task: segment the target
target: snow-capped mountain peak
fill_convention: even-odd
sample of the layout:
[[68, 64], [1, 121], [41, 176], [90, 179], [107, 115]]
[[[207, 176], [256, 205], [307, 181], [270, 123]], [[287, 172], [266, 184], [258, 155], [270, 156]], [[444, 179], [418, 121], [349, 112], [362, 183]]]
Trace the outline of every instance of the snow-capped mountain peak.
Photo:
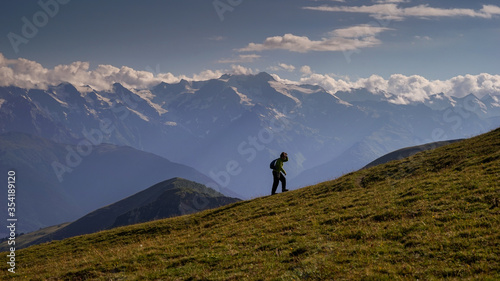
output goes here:
[[181, 81], [172, 84], [162, 83], [148, 89], [134, 90], [115, 83], [110, 90], [96, 91], [89, 87], [77, 88], [69, 84], [61, 84], [45, 90], [32, 90], [13, 87], [0, 87], [0, 132], [19, 130], [64, 143], [94, 142], [127, 145], [161, 155], [170, 160], [192, 166], [212, 178], [213, 183], [203, 183], [231, 189], [243, 198], [267, 193], [266, 177], [260, 177], [263, 165], [282, 151], [289, 152], [290, 160], [287, 169], [292, 177], [323, 163], [341, 163], [328, 170], [330, 174], [314, 176], [315, 181], [322, 176], [330, 178], [362, 166], [380, 155], [402, 147], [415, 145], [423, 142], [465, 137], [486, 131], [499, 124], [500, 109], [498, 96], [488, 95], [479, 100], [474, 95], [459, 99], [440, 94], [432, 96], [423, 102], [390, 103], [395, 95], [381, 92], [374, 94], [362, 88], [346, 92], [331, 93], [316, 85], [284, 84], [265, 72], [254, 75], [224, 75], [217, 79], [202, 81]]

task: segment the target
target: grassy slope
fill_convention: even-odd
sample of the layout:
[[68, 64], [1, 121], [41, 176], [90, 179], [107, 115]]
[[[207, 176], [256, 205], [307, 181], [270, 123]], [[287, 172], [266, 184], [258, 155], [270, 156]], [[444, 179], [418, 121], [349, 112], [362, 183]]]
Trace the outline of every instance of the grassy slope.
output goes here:
[[31, 247], [17, 252], [17, 274], [9, 274], [6, 263], [0, 265], [0, 279], [29, 277], [42, 280], [52, 277], [71, 280], [90, 278], [99, 279], [139, 279], [184, 280], [215, 279], [238, 280], [244, 279], [291, 280], [365, 279], [369, 280], [392, 279], [436, 279], [450, 277], [460, 280], [477, 278], [495, 280], [500, 279], [500, 206], [500, 128], [494, 132], [433, 150], [417, 154], [412, 157], [346, 175], [336, 180], [277, 195], [254, 199], [191, 215], [131, 226]]
[[[47, 227], [16, 237], [16, 246], [19, 247], [26, 247], [34, 241], [44, 236], [52, 233], [70, 224], [69, 222], [65, 223], [64, 223], [57, 225]], [[3, 251], [7, 251], [9, 250], [11, 246], [9, 246], [7, 241], [0, 243], [0, 250]]]
[[451, 144], [455, 142], [463, 140], [464, 139], [459, 139], [455, 140], [443, 141], [429, 143], [421, 145], [410, 147], [403, 148], [389, 153], [382, 156], [376, 159], [362, 168], [368, 168], [376, 166], [382, 164], [384, 164], [391, 161], [398, 160], [409, 157], [419, 152], [427, 151], [428, 150], [435, 149], [442, 146]]

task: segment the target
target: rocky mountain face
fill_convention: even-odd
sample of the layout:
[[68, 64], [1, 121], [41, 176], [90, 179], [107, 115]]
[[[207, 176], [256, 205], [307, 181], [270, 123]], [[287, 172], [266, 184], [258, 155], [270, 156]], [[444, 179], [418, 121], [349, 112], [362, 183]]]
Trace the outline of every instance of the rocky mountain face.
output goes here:
[[[224, 75], [219, 78], [206, 81], [183, 81], [173, 84], [162, 83], [150, 89], [134, 90], [115, 83], [110, 91], [97, 91], [89, 87], [77, 87], [65, 83], [45, 90], [30, 90], [11, 87], [0, 88], [0, 132], [21, 131], [56, 141], [89, 148], [104, 143], [130, 146], [195, 168], [210, 178], [202, 183], [233, 197], [246, 198], [269, 194], [272, 179], [268, 164], [283, 151], [288, 152], [290, 160], [285, 166], [291, 188], [332, 178], [360, 168], [377, 158], [396, 149], [442, 140], [463, 138], [485, 132], [500, 125], [500, 107], [498, 96], [488, 95], [480, 99], [471, 95], [460, 99], [438, 95], [425, 102], [409, 104], [395, 104], [390, 98], [390, 93], [374, 95], [365, 89], [358, 89], [348, 92], [329, 93], [320, 87], [312, 85], [290, 85], [277, 81], [266, 72], [255, 75]], [[327, 167], [319, 172], [318, 166]]]

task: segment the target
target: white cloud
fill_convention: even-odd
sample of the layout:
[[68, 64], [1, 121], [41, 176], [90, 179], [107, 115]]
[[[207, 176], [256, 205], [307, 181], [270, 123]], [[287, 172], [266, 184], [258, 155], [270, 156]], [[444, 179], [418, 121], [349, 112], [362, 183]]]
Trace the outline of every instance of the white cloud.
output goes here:
[[366, 13], [372, 15], [373, 17], [380, 18], [395, 20], [402, 20], [403, 18], [400, 10], [396, 4], [376, 4], [369, 6], [364, 5], [362, 6], [328, 6], [326, 5], [314, 7], [303, 7], [303, 9], [319, 11], [330, 12], [338, 12], [361, 13]]
[[295, 66], [286, 64], [284, 63], [280, 63], [279, 66], [284, 69], [290, 72], [291, 72], [295, 70]]
[[[344, 3], [347, 1], [345, 0], [330, 0], [328, 1], [335, 2]], [[309, 0], [312, 1], [325, 1], [323, 0]]]
[[209, 40], [214, 41], [222, 41], [226, 40], [226, 37], [222, 36], [216, 36], [208, 38]]
[[307, 75], [312, 74], [312, 71], [310, 66], [306, 65], [305, 65], [300, 68], [300, 72], [304, 75]]
[[273, 71], [278, 71], [285, 70], [289, 72], [293, 72], [295, 70], [295, 66], [286, 64], [284, 63], [280, 63], [276, 66], [272, 66], [268, 68]]
[[427, 41], [431, 41], [432, 39], [431, 37], [427, 36], [414, 36], [415, 39], [420, 40]]
[[338, 79], [335, 75], [311, 73], [302, 77], [299, 81], [292, 81], [283, 79], [276, 75], [272, 76], [278, 81], [289, 84], [311, 84], [320, 86], [332, 94], [334, 94], [339, 91], [351, 91], [357, 89], [365, 89], [376, 95], [384, 95], [390, 102], [401, 104], [407, 104], [413, 102], [422, 102], [430, 98], [430, 96], [443, 93], [447, 96], [454, 97], [463, 97], [472, 93], [480, 98], [488, 94], [500, 95], [500, 75], [493, 75], [485, 73], [476, 75], [457, 76], [447, 80], [430, 80], [418, 75], [407, 76], [400, 74], [393, 74], [387, 79], [377, 75], [373, 75], [367, 78], [363, 78], [353, 81], [346, 77]]
[[245, 75], [254, 74], [257, 72], [251, 69], [252, 68], [247, 68], [240, 65], [231, 65], [231, 71], [229, 71], [230, 74], [241, 75]]
[[205, 70], [197, 74], [194, 74], [190, 77], [185, 75], [181, 75], [176, 77], [174, 76], [176, 78], [173, 82], [164, 81], [162, 82], [173, 83], [177, 82], [181, 79], [187, 80], [202, 81], [218, 78], [228, 71], [218, 70]]
[[484, 73], [477, 75], [473, 75], [457, 76], [449, 80], [448, 80], [451, 86], [448, 95], [455, 96], [463, 97], [469, 93], [472, 93], [479, 97], [492, 93], [495, 94], [500, 94], [500, 75], [493, 75]]
[[255, 61], [255, 60], [260, 58], [262, 56], [255, 54], [244, 54], [240, 55], [236, 58], [222, 59], [217, 62], [219, 63], [249, 63]]
[[0, 52], [0, 86], [14, 86], [31, 89], [47, 89], [48, 86], [55, 85], [65, 82], [78, 86], [88, 85], [97, 90], [101, 90], [110, 89], [113, 83], [119, 83], [128, 88], [141, 89], [149, 88], [162, 82], [173, 83], [180, 81], [182, 79], [200, 81], [217, 78], [226, 73], [235, 74], [252, 74], [256, 71], [239, 65], [231, 65], [231, 69], [211, 70], [205, 70], [197, 74], [190, 76], [182, 75], [176, 76], [171, 73], [160, 73], [154, 74], [148, 71], [139, 71], [126, 66], [120, 68], [110, 65], [99, 65], [92, 71], [88, 62], [74, 62], [68, 65], [58, 65], [51, 69], [45, 68], [39, 63], [22, 58], [16, 59], [6, 59]]
[[408, 3], [411, 1], [407, 0], [375, 0], [372, 2], [381, 4], [394, 3]]
[[390, 76], [388, 82], [388, 86], [385, 91], [389, 93], [394, 93], [399, 100], [412, 101], [418, 101], [422, 102], [429, 98], [430, 95], [439, 93], [444, 92], [448, 92], [449, 88], [449, 84], [440, 80], [430, 81], [423, 77], [418, 75], [406, 76], [399, 74], [394, 74]]
[[330, 75], [326, 74], [318, 74], [314, 73], [308, 76], [300, 78], [300, 84], [307, 84], [318, 85], [322, 87], [329, 92], [333, 94], [338, 91], [349, 91], [353, 89], [354, 84], [349, 81], [344, 80], [340, 79], [336, 79]]
[[278, 74], [274, 73], [270, 73], [271, 76], [277, 81], [285, 84], [298, 85], [299, 83], [299, 82], [283, 78], [281, 78]]
[[364, 24], [362, 25], [354, 26], [346, 28], [338, 29], [335, 30], [329, 33], [333, 36], [347, 38], [354, 38], [361, 37], [374, 36], [384, 31], [391, 30], [390, 28], [368, 25], [369, 24]]
[[0, 86], [16, 86], [24, 88], [34, 88], [45, 89], [50, 85], [55, 85], [63, 82], [67, 82], [78, 86], [89, 85], [96, 89], [107, 89], [111, 87], [113, 83], [118, 82], [127, 87], [136, 88], [146, 88], [159, 83], [163, 81], [168, 82], [173, 82], [178, 80], [175, 76], [170, 73], [159, 74], [155, 76], [151, 72], [143, 71], [138, 71], [126, 66], [119, 68], [109, 65], [99, 65], [95, 70], [91, 70], [88, 62], [77, 61], [67, 65], [57, 65], [52, 69], [48, 69], [36, 62], [21, 58], [17, 59], [7, 60], [0, 53]]
[[378, 75], [372, 75], [368, 78], [362, 78], [355, 82], [352, 86], [354, 88], [365, 88], [369, 91], [376, 94], [379, 93], [387, 91], [389, 82], [382, 77]]
[[483, 7], [480, 11], [480, 12], [491, 16], [500, 15], [500, 7], [493, 5], [483, 5]]
[[[56, 85], [63, 82], [67, 82], [77, 86], [89, 85], [96, 90], [102, 90], [109, 89], [113, 83], [120, 83], [129, 88], [144, 89], [157, 85], [161, 82], [174, 83], [183, 79], [200, 81], [217, 78], [226, 73], [247, 75], [256, 73], [259, 71], [236, 64], [231, 65], [230, 69], [214, 70], [205, 70], [191, 76], [182, 75], [176, 76], [171, 73], [162, 73], [156, 74], [146, 71], [138, 71], [126, 66], [119, 68], [109, 65], [100, 65], [91, 70], [88, 62], [76, 62], [66, 65], [59, 65], [51, 69], [46, 68], [36, 62], [21, 58], [17, 59], [6, 59], [0, 52], [0, 86], [15, 86], [25, 88], [45, 89], [50, 85]], [[396, 103], [406, 103], [418, 101], [424, 101], [432, 95], [443, 93], [447, 96], [462, 97], [472, 93], [480, 98], [487, 94], [500, 95], [500, 75], [495, 75], [484, 73], [476, 75], [467, 74], [454, 77], [447, 80], [430, 80], [418, 75], [407, 76], [400, 74], [393, 74], [387, 79], [377, 75], [373, 75], [367, 78], [362, 78], [352, 81], [347, 77], [340, 77], [335, 75], [314, 73], [309, 66], [305, 65], [299, 69], [303, 76], [297, 81], [282, 79], [274, 73], [275, 80], [290, 84], [311, 84], [321, 86], [333, 94], [338, 91], [348, 91], [363, 88], [375, 94], [383, 94]], [[295, 71], [295, 67], [281, 62], [280, 68]]]
[[489, 18], [500, 14], [500, 7], [493, 5], [483, 5], [481, 10], [458, 8], [437, 8], [431, 7], [427, 4], [403, 8], [398, 6], [399, 1], [378, 1], [379, 4], [358, 6], [329, 6], [325, 5], [313, 7], [303, 7], [303, 9], [319, 11], [332, 12], [364, 13], [369, 14], [373, 17], [378, 19], [403, 20], [408, 17], [430, 18], [437, 17], [466, 17]]
[[426, 4], [427, 5], [422, 5], [400, 9], [403, 13], [403, 16], [424, 17], [460, 17], [464, 16], [469, 17], [490, 17], [487, 13], [482, 12], [478, 12], [472, 9], [463, 9], [455, 8], [447, 9], [430, 7]]
[[380, 44], [381, 42], [374, 36], [384, 31], [389, 30], [389, 28], [369, 26], [370, 25], [360, 25], [351, 27], [334, 30], [328, 33], [329, 37], [323, 38], [320, 40], [312, 40], [305, 36], [299, 36], [292, 34], [286, 34], [282, 36], [275, 36], [266, 38], [263, 43], [250, 43], [247, 47], [239, 49], [240, 52], [262, 51], [266, 50], [281, 49], [295, 52], [306, 53], [312, 51], [341, 51], [354, 50], [360, 48], [372, 47]]
[[300, 80], [301, 83], [307, 83], [321, 86], [333, 94], [338, 91], [348, 91], [363, 88], [375, 94], [383, 94], [390, 97], [390, 100], [396, 103], [422, 102], [428, 99], [432, 95], [443, 93], [447, 96], [459, 97], [463, 97], [471, 93], [480, 98], [488, 94], [500, 95], [500, 75], [494, 75], [484, 73], [477, 75], [473, 75], [457, 76], [447, 80], [430, 80], [418, 75], [407, 76], [400, 74], [393, 74], [387, 79], [377, 75], [373, 75], [367, 78], [362, 78], [352, 82], [348, 79], [336, 79], [329, 75], [313, 74]]

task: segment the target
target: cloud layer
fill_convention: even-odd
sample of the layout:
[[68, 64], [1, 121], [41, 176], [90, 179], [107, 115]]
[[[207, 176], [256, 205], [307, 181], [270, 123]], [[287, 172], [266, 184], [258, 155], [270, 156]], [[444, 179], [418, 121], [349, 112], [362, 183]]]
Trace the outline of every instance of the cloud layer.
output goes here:
[[396, 20], [400, 21], [410, 17], [428, 18], [443, 17], [464, 17], [491, 18], [500, 15], [500, 7], [493, 5], [483, 5], [480, 10], [457, 8], [437, 8], [431, 7], [427, 4], [403, 8], [404, 7], [399, 7], [398, 3], [402, 3], [402, 1], [378, 1], [379, 4], [358, 6], [332, 6], [324, 5], [315, 7], [311, 6], [304, 7], [302, 9], [329, 12], [365, 13], [377, 19], [390, 20]]
[[[255, 70], [238, 65], [231, 65], [231, 69], [221, 70], [206, 70], [189, 77], [184, 75], [176, 76], [171, 73], [162, 73], [154, 74], [148, 71], [140, 71], [124, 66], [120, 68], [109, 65], [100, 65], [95, 69], [91, 70], [88, 62], [75, 62], [68, 65], [59, 65], [51, 69], [44, 68], [41, 64], [23, 58], [8, 60], [0, 52], [0, 86], [14, 86], [31, 89], [31, 88], [44, 89], [51, 85], [67, 82], [77, 86], [89, 85], [96, 90], [105, 90], [111, 88], [113, 83], [120, 83], [128, 88], [141, 89], [149, 88], [162, 82], [175, 83], [182, 79], [199, 81], [217, 78], [226, 73], [233, 74], [256, 74]], [[298, 81], [285, 80], [273, 75], [277, 79], [290, 84], [311, 84], [321, 86], [333, 94], [339, 91], [351, 91], [357, 89], [366, 89], [374, 94], [383, 94], [389, 96], [392, 102], [399, 103], [421, 102], [433, 95], [443, 93], [448, 96], [463, 97], [471, 93], [480, 98], [487, 94], [500, 95], [500, 75], [495, 75], [484, 73], [476, 75], [469, 75], [457, 76], [447, 80], [430, 80], [418, 75], [407, 76], [400, 74], [393, 74], [387, 79], [377, 75], [352, 81], [348, 78], [339, 78], [333, 75], [314, 73], [310, 67], [306, 65], [299, 68], [285, 63], [281, 63], [277, 65], [277, 70], [297, 71], [303, 75]]]
[[423, 102], [432, 96], [438, 94], [443, 93], [447, 96], [461, 98], [471, 93], [480, 98], [489, 94], [496, 95], [500, 95], [500, 75], [493, 75], [486, 73], [475, 75], [460, 75], [447, 80], [429, 80], [424, 77], [417, 75], [407, 76], [400, 74], [393, 74], [387, 79], [377, 75], [373, 75], [367, 78], [362, 78], [352, 82], [348, 79], [336, 79], [331, 75], [318, 74], [314, 73], [305, 76], [300, 79], [299, 83], [304, 84], [312, 84], [321, 86], [332, 94], [338, 91], [351, 91], [357, 89], [365, 89], [374, 94], [389, 96], [390, 101], [400, 104], [407, 104], [413, 102]]
[[282, 36], [275, 36], [266, 38], [262, 43], [250, 43], [245, 47], [237, 50], [241, 52], [261, 52], [259, 51], [278, 49], [287, 50], [293, 52], [306, 53], [312, 51], [347, 51], [362, 48], [372, 47], [380, 44], [381, 42], [375, 37], [377, 34], [390, 29], [385, 27], [379, 27], [367, 25], [359, 25], [357, 26], [334, 30], [328, 33], [328, 37], [322, 38], [319, 40], [312, 40], [305, 36], [299, 36], [292, 34], [286, 34]]
[[6, 59], [0, 52], [0, 86], [14, 86], [31, 89], [45, 89], [50, 85], [56, 85], [65, 82], [78, 86], [88, 85], [97, 90], [103, 90], [110, 89], [113, 83], [120, 83], [128, 88], [143, 89], [154, 86], [162, 82], [173, 83], [180, 81], [182, 79], [199, 81], [217, 78], [226, 73], [235, 74], [253, 74], [254, 70], [238, 65], [231, 65], [231, 69], [215, 70], [206, 70], [191, 76], [182, 75], [176, 76], [171, 73], [153, 73], [149, 71], [144, 71], [136, 70], [126, 66], [120, 68], [110, 65], [99, 65], [94, 69], [90, 69], [90, 63], [78, 61], [67, 65], [58, 65], [51, 69], [45, 68], [39, 63], [22, 58], [16, 59]]
[[219, 63], [250, 63], [260, 58], [261, 58], [261, 56], [256, 54], [242, 54], [235, 58], [229, 58], [223, 59], [216, 61]]

